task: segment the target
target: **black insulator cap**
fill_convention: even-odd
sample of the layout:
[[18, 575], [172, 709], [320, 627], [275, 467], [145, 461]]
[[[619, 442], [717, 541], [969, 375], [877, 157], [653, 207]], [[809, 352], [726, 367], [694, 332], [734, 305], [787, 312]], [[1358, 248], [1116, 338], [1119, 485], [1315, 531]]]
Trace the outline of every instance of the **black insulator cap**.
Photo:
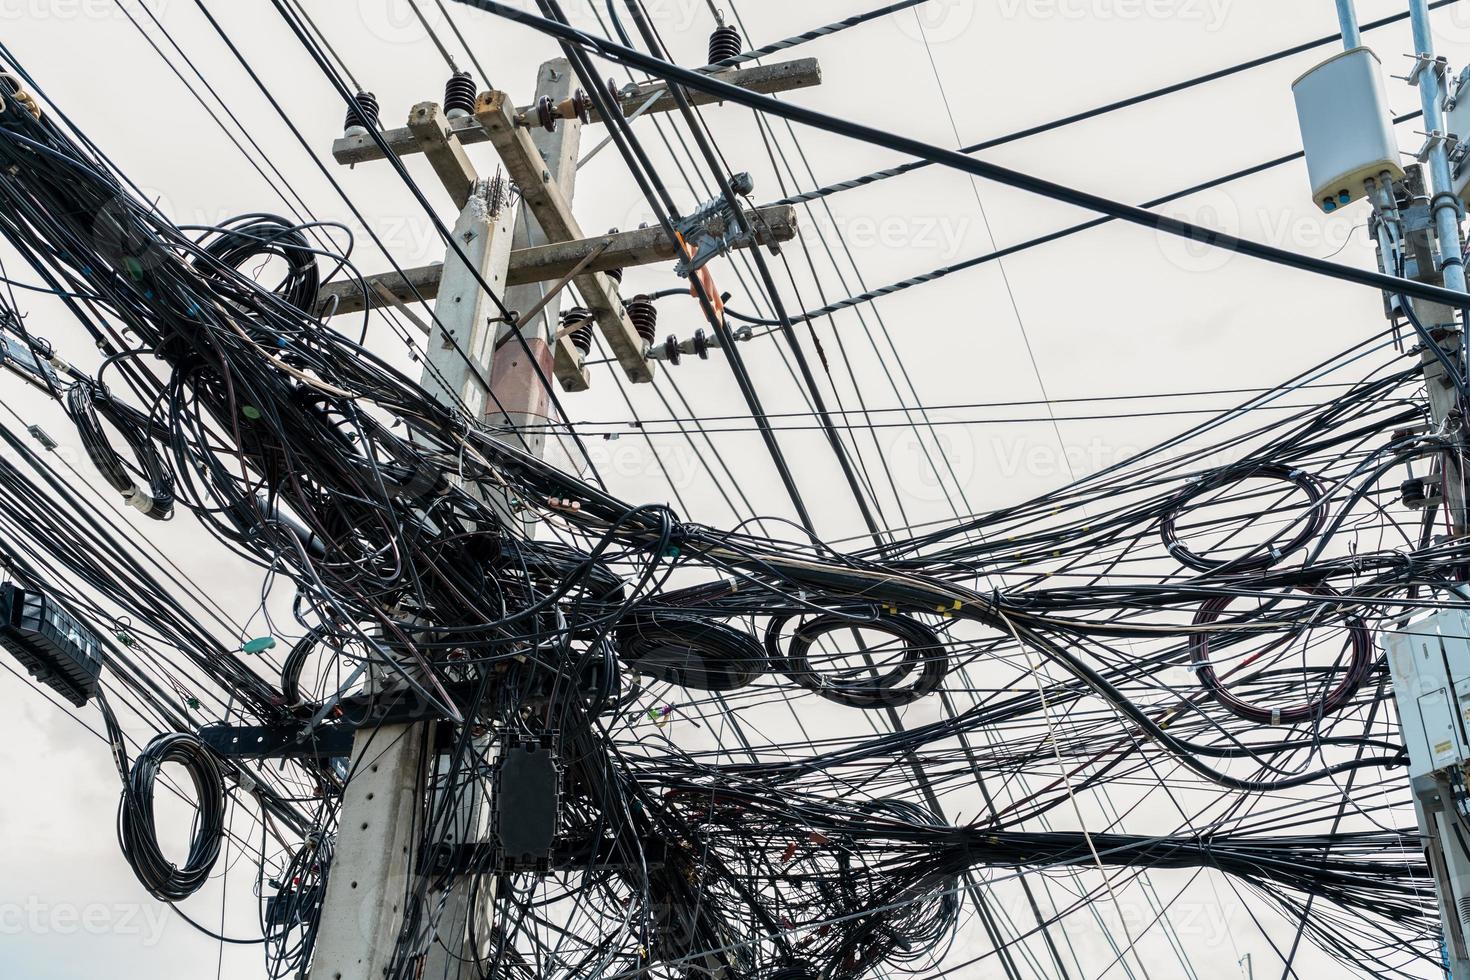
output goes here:
[[712, 33], [709, 43], [709, 58], [708, 63], [712, 65], [722, 65], [732, 61], [742, 53], [742, 40], [739, 31], [734, 27], [722, 24]]
[[655, 343], [657, 324], [657, 309], [652, 300], [646, 295], [638, 295], [628, 302], [625, 308], [628, 318], [637, 333], [644, 342], [651, 346]]
[[581, 326], [571, 331], [567, 335], [573, 346], [585, 357], [590, 351], [592, 342], [591, 310], [580, 307], [572, 307], [561, 312], [560, 317], [560, 323], [563, 328], [578, 321], [589, 320]]
[[468, 71], [455, 71], [446, 84], [443, 105], [446, 115], [453, 113], [473, 114], [477, 94], [472, 77]]
[[359, 127], [370, 130], [379, 128], [379, 102], [373, 93], [365, 91], [358, 91], [353, 98], [353, 103], [349, 108], [345, 118], [344, 129]]

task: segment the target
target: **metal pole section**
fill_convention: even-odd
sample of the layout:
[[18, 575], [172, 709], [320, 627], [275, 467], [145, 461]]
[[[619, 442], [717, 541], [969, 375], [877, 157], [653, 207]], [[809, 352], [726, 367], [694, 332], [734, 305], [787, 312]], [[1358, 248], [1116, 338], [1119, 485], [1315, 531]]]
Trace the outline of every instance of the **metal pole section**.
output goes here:
[[[1430, 204], [1444, 287], [1459, 292], [1467, 292], [1461, 240], [1461, 206], [1454, 190], [1443, 116], [1444, 83], [1443, 68], [1436, 60], [1426, 0], [1409, 0], [1416, 61], [1410, 77], [1419, 90], [1428, 142], [1421, 156], [1426, 165]], [[1444, 958], [1448, 976], [1456, 980], [1470, 980], [1470, 951], [1466, 942], [1465, 902], [1470, 896], [1470, 852], [1466, 851], [1458, 828], [1463, 825], [1445, 785], [1431, 774], [1413, 780], [1414, 805], [1421, 838], [1435, 881], [1442, 922]], [[1459, 310], [1440, 304], [1411, 300], [1415, 313], [1453, 365], [1463, 365]], [[1441, 471], [1443, 501], [1456, 536], [1467, 533], [1466, 491], [1459, 448], [1445, 449]], [[1459, 394], [1432, 353], [1423, 354], [1431, 415], [1441, 431], [1460, 409]], [[1386, 181], [1380, 181], [1378, 213], [1396, 228], [1394, 236], [1403, 248], [1404, 224], [1394, 209], [1393, 194]], [[1379, 242], [1385, 264], [1391, 261], [1391, 243]], [[1455, 446], [1463, 446], [1463, 432], [1450, 430]]]
[[1351, 50], [1361, 45], [1361, 37], [1356, 13], [1354, 0], [1336, 0], [1337, 11], [1344, 45], [1345, 49]]
[[[382, 980], [404, 927], [405, 899], [411, 891], [415, 842], [424, 825], [429, 777], [434, 768], [434, 722], [416, 722], [361, 729], [354, 741], [351, 775], [339, 811], [337, 843], [310, 971], [310, 980]], [[476, 415], [484, 411], [494, 334], [491, 302], [469, 267], [453, 252], [447, 253], [442, 286], [435, 305], [435, 327], [427, 342], [422, 385], [448, 404], [465, 403]], [[452, 231], [464, 254], [493, 289], [504, 285], [511, 251], [514, 208], [504, 203], [505, 190], [478, 180]], [[456, 815], [454, 835], [474, 833], [480, 808]]]
[[[1441, 256], [1441, 263], [1445, 288], [1466, 292], [1466, 278], [1460, 238], [1461, 222], [1460, 203], [1454, 192], [1447, 143], [1443, 136], [1445, 126], [1442, 111], [1444, 94], [1442, 87], [1444, 80], [1434, 60], [1434, 45], [1426, 0], [1410, 0], [1410, 10], [1416, 57], [1420, 60], [1415, 70], [1416, 83], [1419, 88], [1425, 128], [1430, 133], [1427, 160], [1433, 196], [1432, 205]], [[1351, 1], [1339, 0], [1340, 6]]]
[[[1410, 75], [1419, 91], [1428, 138], [1422, 155], [1427, 165], [1432, 214], [1444, 287], [1463, 294], [1468, 290], [1461, 239], [1462, 205], [1454, 189], [1443, 111], [1446, 80], [1442, 63], [1437, 62], [1426, 0], [1409, 0], [1416, 63]], [[1460, 372], [1465, 372], [1459, 309], [1415, 300], [1413, 309]], [[1467, 490], [1461, 453], [1446, 451], [1442, 471], [1442, 492], [1454, 532], [1458, 537], [1470, 533], [1470, 494]], [[1441, 425], [1460, 411], [1458, 391], [1453, 390], [1441, 364], [1425, 367], [1434, 422]]]

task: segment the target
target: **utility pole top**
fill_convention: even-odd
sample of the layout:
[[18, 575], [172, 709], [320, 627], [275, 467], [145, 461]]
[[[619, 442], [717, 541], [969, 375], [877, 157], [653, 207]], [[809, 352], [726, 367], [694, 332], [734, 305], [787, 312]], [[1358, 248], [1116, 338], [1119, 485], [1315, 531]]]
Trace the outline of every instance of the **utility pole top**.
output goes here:
[[[505, 92], [489, 91], [447, 113], [436, 101], [415, 103], [405, 126], [377, 133], [394, 155], [423, 154], [459, 212], [443, 263], [327, 285], [321, 292], [322, 314], [341, 315], [391, 305], [426, 332], [423, 384], [448, 405], [461, 403], [511, 441], [543, 456], [551, 410], [548, 371], [568, 393], [587, 389], [586, 346], [574, 343], [577, 324], [560, 325], [561, 294], [574, 287], [588, 315], [630, 382], [649, 383], [656, 376], [650, 338], [639, 334], [619, 293], [620, 269], [688, 258], [660, 227], [587, 236], [572, 211], [583, 126], [602, 122], [590, 100], [574, 86], [573, 66], [558, 57], [540, 65], [534, 105], [517, 107]], [[449, 772], [436, 751], [435, 721], [415, 720], [359, 730], [353, 747], [352, 772], [341, 810], [338, 848], [327, 890], [311, 980], [379, 980], [406, 925], [400, 903], [392, 900], [420, 880], [406, 842], [452, 786], [457, 794], [443, 845], [486, 845], [494, 789], [483, 776]], [[475, 872], [456, 879], [438, 901], [437, 933], [420, 968], [426, 978], [472, 980], [488, 947], [495, 892], [493, 876]], [[806, 87], [821, 81], [816, 60], [719, 71], [716, 78], [766, 94]], [[796, 236], [794, 208], [783, 205], [750, 210], [743, 216], [756, 233], [747, 240], [726, 242], [732, 248], [773, 247]], [[628, 117], [672, 111], [678, 103], [663, 83], [648, 83], [612, 94]], [[332, 145], [335, 159], [346, 166], [383, 159], [383, 151], [364, 125], [356, 125]], [[527, 540], [535, 535], [535, 522], [509, 496], [491, 502], [503, 526]], [[517, 193], [500, 176], [482, 180], [464, 148], [490, 142]], [[503, 749], [494, 730], [472, 739], [471, 758], [487, 761]], [[413, 312], [416, 302], [433, 302], [432, 318]], [[695, 105], [715, 101], [691, 92]]]

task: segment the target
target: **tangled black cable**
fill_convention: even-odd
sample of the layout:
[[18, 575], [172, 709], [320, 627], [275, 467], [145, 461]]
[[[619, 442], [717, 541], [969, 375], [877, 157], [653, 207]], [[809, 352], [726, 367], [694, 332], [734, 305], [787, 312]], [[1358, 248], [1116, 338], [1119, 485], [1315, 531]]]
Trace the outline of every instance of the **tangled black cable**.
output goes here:
[[333, 854], [334, 838], [322, 832], [312, 832], [294, 853], [277, 880], [269, 883], [278, 887], [278, 892], [267, 901], [262, 917], [262, 930], [266, 940], [268, 974], [272, 980], [281, 980], [303, 974], [311, 959]]
[[731, 691], [747, 686], [766, 672], [769, 665], [760, 645], [748, 634], [725, 624], [678, 613], [658, 613], [636, 616], [618, 628], [617, 634], [621, 657], [636, 671], [647, 676], [691, 689], [706, 691]]
[[296, 642], [285, 658], [281, 670], [281, 688], [285, 705], [290, 706], [300, 705], [303, 699], [300, 684], [301, 673], [308, 658], [322, 642], [328, 633], [323, 627], [314, 627]]
[[[945, 648], [936, 632], [916, 619], [885, 613], [867, 619], [831, 612], [800, 622], [784, 651], [781, 647], [782, 630], [791, 619], [790, 615], [772, 618], [765, 635], [766, 650], [773, 664], [798, 685], [838, 704], [865, 709], [906, 706], [936, 691], [949, 669]], [[812, 664], [811, 648], [825, 636], [844, 630], [864, 630], [888, 635], [903, 644], [896, 663], [884, 670], [872, 662], [872, 652], [863, 647], [872, 667], [856, 678], [821, 670]]]
[[[1368, 629], [1360, 618], [1348, 616], [1344, 625], [1347, 631], [1345, 644], [1349, 652], [1349, 661], [1345, 669], [1336, 672], [1335, 682], [1330, 689], [1300, 705], [1287, 708], [1263, 708], [1248, 702], [1233, 693], [1226, 687], [1211, 661], [1211, 631], [1205, 628], [1217, 623], [1224, 612], [1236, 597], [1228, 593], [1208, 598], [1195, 615], [1189, 641], [1191, 661], [1200, 684], [1209, 692], [1210, 697], [1238, 717], [1261, 725], [1289, 725], [1309, 721], [1337, 712], [1350, 702], [1371, 671], [1373, 663], [1373, 645]], [[1287, 624], [1284, 635], [1240, 660], [1232, 672], [1244, 670], [1272, 649], [1289, 643], [1293, 637], [1311, 627], [1310, 623], [1298, 631]], [[1340, 595], [1327, 585], [1305, 586], [1303, 591], [1314, 596], [1334, 598]]]
[[[117, 825], [119, 842], [124, 855], [145, 890], [161, 901], [178, 902], [190, 897], [206, 882], [219, 855], [223, 835], [226, 798], [223, 777], [213, 752], [192, 734], [174, 732], [157, 736], [134, 760], [120, 800]], [[198, 809], [188, 856], [182, 869], [168, 860], [159, 845], [154, 810], [156, 785], [163, 765], [172, 763], [183, 767], [191, 777]]]
[[[1213, 867], [1269, 888], [1279, 905], [1319, 895], [1341, 907], [1312, 921], [1324, 929], [1429, 921], [1425, 867], [1413, 833], [1281, 835], [1320, 817], [1324, 794], [1283, 795], [1266, 815], [1238, 805], [1173, 835], [1033, 834], [1024, 825], [1078, 793], [1198, 776], [1234, 801], [1356, 773], [1355, 802], [1402, 756], [1396, 731], [1347, 711], [1370, 669], [1366, 635], [1422, 608], [1470, 547], [1421, 536], [1346, 554], [1360, 528], [1397, 533], [1380, 475], [1443, 448], [1438, 436], [1387, 437], [1422, 420], [1416, 365], [1370, 363], [1327, 406], [1271, 404], [1283, 387], [1166, 444], [1044, 495], [850, 551], [805, 534], [786, 541], [755, 522], [719, 530], [683, 520], [668, 507], [634, 506], [513, 445], [316, 316], [316, 251], [303, 224], [252, 214], [194, 236], [133, 198], [105, 160], [51, 119], [0, 113], [0, 232], [72, 308], [143, 415], [73, 371], [57, 382], [105, 478], [124, 493], [139, 473], [177, 480], [178, 501], [214, 536], [298, 591], [295, 641], [276, 685], [200, 631], [178, 654], [246, 724], [278, 725], [331, 715], [335, 694], [302, 690], [312, 659], [369, 664], [386, 679], [383, 703], [409, 703], [447, 735], [412, 846], [437, 855], [456, 834], [456, 816], [492, 779], [485, 733], [554, 744], [565, 766], [557, 828], [567, 846], [546, 855], [547, 877], [501, 876], [494, 924], [470, 922], [484, 975], [566, 978], [618, 974], [854, 977], [889, 965], [932, 976], [958, 920], [969, 868]], [[223, 789], [209, 753], [175, 734], [153, 744], [125, 778], [118, 828], [130, 861], [155, 895], [188, 895], [218, 852]], [[93, 525], [12, 467], [0, 458], [0, 530], [114, 605], [136, 579], [78, 543]], [[1215, 666], [1230, 635], [1260, 636], [1221, 621], [1229, 597], [1279, 596], [1294, 588], [1307, 598], [1307, 615], [1261, 614], [1250, 623], [1294, 637], [1348, 608], [1349, 662], [1254, 673], [1239, 683]], [[287, 849], [271, 938], [279, 964], [307, 960], [318, 885], [345, 775], [325, 760], [291, 760], [315, 778], [300, 795], [322, 807]], [[386, 976], [411, 979], [445, 927], [443, 888], [488, 866], [456, 852], [405, 890], [405, 923]], [[201, 807], [189, 860], [180, 872], [158, 854], [150, 794], [165, 762], [189, 765]], [[903, 728], [807, 731], [800, 711], [820, 698], [859, 708], [896, 708], [941, 692]], [[952, 799], [1001, 784], [1006, 795], [960, 820], [902, 797]], [[139, 631], [176, 640], [184, 617], [127, 606]], [[1209, 695], [1170, 680], [1188, 641]], [[675, 707], [657, 685], [622, 685], [617, 665], [686, 690]], [[1293, 507], [1262, 505], [1249, 480], [1280, 481]], [[163, 726], [188, 727], [166, 689], [150, 702]], [[751, 714], [788, 708], [802, 739]], [[103, 422], [127, 439], [137, 463], [110, 451]], [[567, 922], [555, 956], [546, 955], [545, 923]], [[844, 630], [881, 636], [870, 649], [837, 642]], [[1310, 729], [1261, 733], [1261, 714]], [[1277, 536], [1245, 548], [1233, 542], [1247, 531]], [[27, 508], [44, 535], [16, 530]], [[708, 741], [727, 720], [739, 742]], [[1306, 549], [1299, 568], [1282, 568], [1283, 556]], [[351, 707], [333, 723], [375, 717]], [[514, 521], [488, 502], [511, 499]], [[767, 622], [764, 645], [746, 625]]]
[[[1304, 470], [1277, 463], [1254, 462], [1240, 466], [1225, 467], [1200, 477], [1196, 483], [1182, 492], [1160, 520], [1160, 533], [1168, 552], [1184, 565], [1202, 572], [1225, 570], [1236, 572], [1263, 570], [1272, 567], [1288, 555], [1300, 549], [1316, 537], [1326, 520], [1326, 512], [1317, 506], [1322, 497], [1322, 489], [1316, 480]], [[1200, 497], [1246, 479], [1280, 479], [1299, 488], [1307, 499], [1307, 513], [1293, 524], [1294, 531], [1284, 544], [1276, 545], [1275, 538], [1256, 546], [1235, 558], [1214, 558], [1196, 553], [1184, 545], [1178, 532], [1178, 521]]]
[[285, 273], [272, 292], [296, 310], [314, 311], [320, 286], [320, 275], [315, 250], [300, 227], [282, 217], [266, 214], [250, 214], [235, 217], [218, 228], [211, 229], [199, 243], [204, 253], [193, 261], [202, 273], [218, 280], [222, 288], [239, 289], [239, 276], [224, 274], [236, 272], [251, 263], [262, 264], [270, 258], [280, 259], [286, 266]]
[[[66, 407], [87, 453], [109, 484], [121, 494], [128, 503], [150, 518], [164, 520], [172, 516], [174, 499], [173, 480], [146, 430], [147, 420], [114, 399], [102, 386], [80, 381], [66, 393]], [[121, 456], [113, 449], [99, 419], [99, 414], [115, 426], [129, 445], [148, 484], [148, 490], [139, 487]]]

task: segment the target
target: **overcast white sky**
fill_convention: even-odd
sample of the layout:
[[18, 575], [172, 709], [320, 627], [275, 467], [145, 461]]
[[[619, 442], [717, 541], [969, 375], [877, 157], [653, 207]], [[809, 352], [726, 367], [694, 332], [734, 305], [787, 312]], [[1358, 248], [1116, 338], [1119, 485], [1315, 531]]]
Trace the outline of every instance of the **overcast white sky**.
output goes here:
[[[994, 265], [890, 298], [878, 306], [922, 401], [932, 406], [1038, 398], [1039, 387], [1021, 328], [1052, 398], [1270, 385], [1382, 328], [1379, 294], [1236, 257], [1202, 253], [1131, 227], [1108, 226]], [[791, 99], [942, 145], [977, 141], [1331, 33], [1337, 25], [1330, 0], [933, 0], [919, 12], [896, 15], [801, 50], [822, 60], [825, 84]], [[218, 947], [151, 902], [134, 883], [113, 839], [116, 778], [103, 745], [24, 683], [0, 671], [0, 974], [33, 980], [215, 976]], [[0, 34], [50, 97], [179, 223], [201, 223], [281, 205], [123, 15], [147, 2], [321, 218], [351, 220], [345, 205], [209, 28], [194, 0], [0, 0]], [[1299, 149], [1289, 83], [1333, 48], [991, 152], [988, 159], [1132, 203]], [[834, 228], [846, 236], [867, 283], [877, 285], [1056, 229], [1088, 215], [1048, 201], [935, 169], [833, 198]], [[385, 165], [337, 168], [327, 152], [341, 125], [342, 105], [266, 0], [205, 0], [403, 266], [438, 259], [441, 248], [416, 204]], [[1063, 450], [1077, 472], [1108, 463], [1179, 428], [1177, 419], [1061, 423], [1062, 445], [1048, 422], [946, 428], [946, 445], [977, 508], [1015, 501], [1066, 481]], [[382, 101], [385, 124], [398, 124], [413, 103], [440, 97], [447, 68], [404, 4], [390, 0], [303, 0], [350, 67]], [[1290, 249], [1369, 266], [1360, 208], [1326, 219], [1313, 208], [1303, 166], [1294, 164], [1173, 206], [1171, 212]], [[735, 519], [686, 448], [670, 437], [649, 445], [627, 436], [593, 443], [601, 469], [624, 498], [665, 500], [673, 477], [693, 518], [718, 526]], [[1240, 978], [1239, 958], [1250, 952], [1259, 977], [1281, 970], [1238, 902], [1224, 886], [1190, 893], [1201, 977]], [[538, 63], [559, 54], [550, 40], [450, 3], [493, 83], [527, 102]], [[257, 608], [259, 585], [182, 520], [152, 531], [207, 591], [244, 620]], [[857, 518], [819, 437], [803, 432], [782, 437], [824, 534], [856, 534]], [[576, 208], [584, 228], [635, 227], [648, 213], [611, 149], [582, 172]], [[742, 1], [737, 9], [760, 44], [867, 8], [857, 0]], [[784, 196], [744, 109], [706, 110], [731, 165], [755, 173], [757, 200]], [[890, 429], [878, 436], [914, 521], [946, 515], [910, 436]], [[799, 143], [823, 183], [899, 162], [892, 153], [803, 131]], [[758, 511], [791, 513], [756, 437], [740, 433], [719, 443]], [[658, 27], [685, 64], [701, 64], [711, 19], [703, 0], [650, 0]], [[720, 355], [675, 368], [675, 379], [700, 415], [745, 412]], [[770, 412], [805, 410], [770, 340], [743, 350]], [[837, 320], [871, 406], [899, 404], [851, 314]], [[604, 368], [590, 393], [563, 398], [578, 420], [628, 420], [630, 411]], [[30, 327], [85, 365], [85, 338], [55, 306], [35, 302]], [[1470, 6], [1436, 13], [1439, 49], [1456, 68], [1470, 59]], [[232, 865], [224, 924], [233, 935], [254, 930], [247, 863]], [[65, 421], [0, 378], [0, 396], [72, 448]], [[1407, 72], [1407, 24], [1368, 37], [1391, 73]], [[236, 980], [263, 975], [257, 950], [226, 949], [220, 975]], [[695, 306], [662, 303], [660, 331], [688, 335], [698, 324]], [[677, 284], [667, 267], [630, 270], [624, 294]], [[421, 159], [409, 163], [449, 224], [453, 209]], [[221, 886], [192, 899], [190, 912], [219, 924]], [[822, 298], [801, 270], [802, 289], [784, 294], [790, 308], [819, 306]], [[1414, 90], [1391, 80], [1390, 101], [1399, 114], [1419, 107]], [[1404, 9], [1401, 0], [1362, 0], [1363, 22]], [[639, 414], [663, 418], [666, 409], [644, 389], [631, 393]], [[738, 308], [752, 307], [731, 271], [716, 272]], [[686, 211], [697, 200], [670, 164], [670, 187]], [[1310, 953], [1301, 975], [1335, 975], [1332, 965]], [[470, 151], [484, 173], [494, 168], [488, 145]], [[1416, 151], [1422, 139], [1404, 126], [1400, 146]], [[383, 269], [364, 242], [361, 268]], [[586, 24], [586, 0], [563, 1]], [[647, 120], [639, 130], [667, 163]], [[1101, 948], [1079, 921], [1077, 942]], [[833, 324], [818, 327], [834, 358]], [[805, 268], [799, 249], [786, 249], [793, 268]], [[937, 418], [974, 418], [973, 412], [935, 412]], [[829, 274], [827, 300], [843, 295]]]

